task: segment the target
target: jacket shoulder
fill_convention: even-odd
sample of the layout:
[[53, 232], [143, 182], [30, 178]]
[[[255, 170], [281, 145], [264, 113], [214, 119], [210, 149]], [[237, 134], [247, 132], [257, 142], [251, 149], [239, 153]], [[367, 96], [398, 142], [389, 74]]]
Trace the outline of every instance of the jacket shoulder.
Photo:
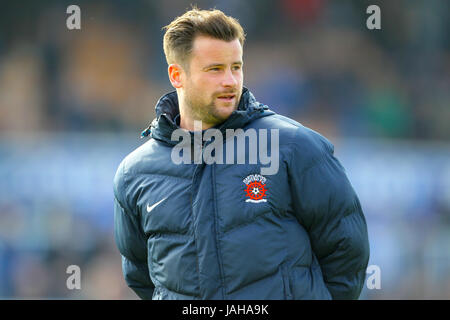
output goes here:
[[334, 145], [329, 140], [319, 133], [312, 129], [307, 127], [292, 119], [278, 114], [266, 117], [255, 120], [255, 127], [271, 129], [278, 129], [279, 133], [280, 149], [287, 149], [294, 154], [301, 155], [303, 159], [310, 158], [309, 161], [314, 162], [326, 154], [334, 154]]
[[120, 163], [116, 171], [114, 178], [114, 193], [119, 202], [126, 201], [123, 198], [127, 188], [129, 182], [132, 177], [138, 173], [146, 170], [145, 166], [149, 166], [148, 161], [153, 156], [151, 155], [156, 153], [154, 149], [157, 147], [157, 142], [153, 139], [151, 139], [138, 147], [126, 156]]

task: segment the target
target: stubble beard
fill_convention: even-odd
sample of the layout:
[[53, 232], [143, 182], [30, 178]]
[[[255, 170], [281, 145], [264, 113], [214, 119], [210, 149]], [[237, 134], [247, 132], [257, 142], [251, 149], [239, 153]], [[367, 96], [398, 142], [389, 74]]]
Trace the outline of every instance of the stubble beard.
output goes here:
[[[215, 126], [224, 122], [230, 116], [232, 112], [225, 114], [221, 113], [218, 109], [220, 108], [216, 104], [216, 97], [214, 96], [209, 98], [209, 101], [205, 101], [202, 97], [197, 96], [194, 94], [188, 92], [191, 90], [187, 90], [184, 97], [185, 103], [191, 115], [194, 120], [202, 121], [203, 124], [210, 127]], [[227, 107], [232, 109], [232, 111], [236, 110], [242, 93], [241, 89], [236, 95], [235, 101], [233, 106]]]

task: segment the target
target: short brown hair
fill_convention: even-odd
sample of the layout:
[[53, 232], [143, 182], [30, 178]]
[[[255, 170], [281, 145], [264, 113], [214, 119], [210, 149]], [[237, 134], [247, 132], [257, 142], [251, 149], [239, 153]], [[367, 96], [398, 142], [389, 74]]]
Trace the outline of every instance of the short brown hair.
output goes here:
[[166, 59], [168, 64], [179, 63], [185, 66], [191, 53], [195, 37], [199, 35], [210, 36], [210, 37], [229, 42], [238, 39], [243, 47], [245, 36], [243, 28], [235, 18], [226, 15], [221, 11], [216, 9], [212, 10], [200, 10], [195, 7], [176, 18], [168, 25], [162, 29], [166, 29], [163, 41], [163, 46]]

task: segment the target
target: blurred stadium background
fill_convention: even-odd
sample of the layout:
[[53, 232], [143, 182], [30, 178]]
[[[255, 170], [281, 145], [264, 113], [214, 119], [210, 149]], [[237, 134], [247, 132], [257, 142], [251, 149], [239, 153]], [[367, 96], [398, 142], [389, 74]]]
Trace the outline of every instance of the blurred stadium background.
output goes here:
[[[0, 299], [136, 299], [135, 295], [126, 287], [121, 273], [120, 258], [113, 240], [113, 205], [112, 180], [117, 166], [125, 155], [144, 142], [138, 136], [154, 117], [154, 104], [160, 96], [172, 89], [168, 80], [162, 46], [163, 27], [190, 6], [188, 1], [55, 1], [7, 0], [0, 3]], [[450, 105], [449, 4], [447, 0], [413, 1], [247, 0], [192, 1], [204, 10], [215, 7], [239, 19], [247, 33], [244, 57], [245, 84], [257, 98], [277, 112], [293, 118], [323, 134], [335, 144], [336, 154], [343, 164], [360, 198], [368, 223], [371, 252], [370, 264], [381, 268], [381, 289], [363, 289], [361, 299], [450, 299]], [[81, 6], [81, 30], [68, 31], [66, 9], [71, 3]], [[381, 7], [381, 30], [366, 29], [366, 9], [372, 3]], [[70, 264], [81, 267], [81, 290], [68, 290], [66, 269]]]

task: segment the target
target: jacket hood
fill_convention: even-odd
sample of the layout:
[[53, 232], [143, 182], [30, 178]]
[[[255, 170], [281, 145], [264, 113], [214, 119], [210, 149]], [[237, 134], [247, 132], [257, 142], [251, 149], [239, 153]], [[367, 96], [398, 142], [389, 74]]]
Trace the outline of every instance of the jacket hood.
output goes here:
[[[175, 119], [179, 112], [178, 97], [176, 91], [173, 91], [162, 96], [158, 101], [155, 108], [156, 112], [156, 117], [152, 122], [148, 128], [141, 133], [141, 137], [149, 136], [157, 140], [162, 141], [171, 145], [175, 145], [179, 142], [171, 140], [171, 136], [173, 131], [180, 128], [177, 124]], [[252, 93], [244, 86], [240, 101], [236, 110], [221, 124], [213, 127], [220, 130], [224, 136], [227, 129], [236, 129], [245, 127], [248, 124], [256, 119], [274, 114], [274, 112], [269, 110], [268, 106], [258, 103]]]

